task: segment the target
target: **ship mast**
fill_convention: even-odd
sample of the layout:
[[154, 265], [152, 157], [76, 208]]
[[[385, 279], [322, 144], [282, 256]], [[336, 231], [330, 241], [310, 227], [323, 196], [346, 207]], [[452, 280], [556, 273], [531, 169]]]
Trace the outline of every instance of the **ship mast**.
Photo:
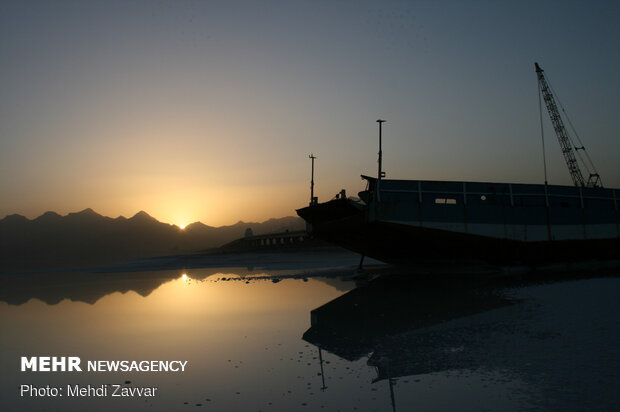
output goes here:
[[386, 120], [382, 120], [380, 119], [376, 121], [379, 125], [379, 142], [378, 163], [378, 180], [381, 180], [381, 178], [385, 177], [385, 172], [382, 171], [382, 123], [386, 122]]
[[311, 180], [311, 190], [310, 205], [317, 204], [318, 200], [314, 195], [314, 162], [316, 158], [312, 153], [309, 157], [311, 160], [312, 165]]
[[[556, 134], [573, 182], [575, 186], [582, 187], [602, 187], [600, 177], [587, 153], [583, 144], [579, 147], [573, 145], [562, 120], [556, 103], [550, 87], [545, 77], [544, 72], [536, 62], [535, 69], [537, 74], [539, 89], [543, 96], [544, 101]], [[581, 159], [589, 173], [588, 181], [586, 182], [580, 169], [575, 154], [579, 150], [583, 150], [593, 172], [590, 172], [587, 164]]]

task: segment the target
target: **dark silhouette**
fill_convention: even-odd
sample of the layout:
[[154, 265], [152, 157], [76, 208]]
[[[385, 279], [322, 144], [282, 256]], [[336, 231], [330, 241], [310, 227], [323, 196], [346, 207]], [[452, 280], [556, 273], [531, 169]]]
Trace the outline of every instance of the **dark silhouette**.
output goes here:
[[[517, 302], [503, 296], [501, 292], [487, 283], [485, 279], [450, 279], [446, 277], [430, 278], [393, 275], [380, 277], [341, 296], [311, 312], [311, 328], [304, 333], [303, 339], [319, 348], [319, 359], [323, 389], [326, 389], [322, 355], [322, 351], [328, 351], [350, 362], [368, 356], [367, 365], [375, 367], [376, 377], [372, 383], [386, 381], [389, 387], [392, 410], [397, 410], [394, 384], [397, 378], [431, 373], [451, 369], [476, 368], [475, 360], [470, 356], [470, 348], [481, 346], [475, 335], [445, 333], [442, 329], [432, 329], [437, 325], [511, 305]], [[467, 345], [468, 351], [462, 350]]]
[[245, 223], [241, 221], [233, 225], [218, 227], [207, 226], [199, 222], [193, 223], [182, 229], [177, 226], [160, 222], [142, 211], [130, 218], [121, 217], [115, 218], [106, 217], [98, 214], [89, 208], [79, 212], [61, 216], [53, 212], [47, 212], [32, 221], [20, 215], [10, 215], [0, 221], [0, 272], [41, 269], [94, 266], [115, 263], [131, 258], [176, 254], [202, 251], [222, 245], [235, 239], [243, 237], [247, 228], [251, 226], [255, 234], [301, 229], [305, 226], [301, 218], [289, 217], [268, 220], [262, 223]]
[[147, 296], [161, 285], [166, 282], [179, 277], [179, 271], [149, 271], [118, 274], [88, 273], [81, 272], [63, 273], [6, 274], [0, 277], [0, 301], [13, 305], [21, 305], [32, 299], [38, 299], [50, 305], [54, 305], [65, 299], [93, 304], [103, 297], [115, 292], [125, 293], [129, 291], [134, 291], [143, 297]]
[[379, 277], [315, 309], [311, 313], [311, 328], [303, 334], [303, 339], [337, 355], [342, 358], [353, 361], [373, 351], [378, 342], [389, 336], [398, 335], [408, 331], [427, 327], [458, 318], [471, 315], [511, 304], [511, 300], [505, 298], [493, 287], [488, 279], [456, 278], [445, 276], [432, 277], [404, 275], [397, 274]]
[[[79, 270], [50, 273], [46, 272], [34, 273], [5, 274], [0, 277], [0, 301], [13, 305], [21, 305], [32, 299], [37, 299], [50, 305], [54, 305], [66, 299], [92, 304], [107, 295], [117, 292], [125, 293], [132, 290], [145, 298], [164, 283], [181, 277], [184, 272], [195, 281], [201, 281], [213, 275], [221, 274], [222, 267], [231, 267], [226, 254], [216, 254], [205, 257], [209, 260], [210, 267], [195, 271], [188, 267], [187, 270], [180, 268], [161, 270], [161, 265], [152, 270], [120, 271], [115, 272], [113, 267], [90, 271]], [[307, 280], [308, 277], [313, 277], [341, 291], [349, 291], [352, 283], [340, 277], [348, 272], [339, 269], [330, 271], [322, 269], [314, 271], [308, 269], [295, 273], [269, 275], [270, 267], [283, 264], [275, 259], [271, 264], [263, 261], [264, 270], [257, 271], [259, 276], [250, 266], [246, 269], [236, 267], [234, 273], [240, 277], [224, 276], [227, 281], [236, 281], [247, 283], [253, 280], [260, 281], [269, 280], [276, 282], [285, 279]], [[214, 281], [218, 281], [220, 277], [215, 277]]]

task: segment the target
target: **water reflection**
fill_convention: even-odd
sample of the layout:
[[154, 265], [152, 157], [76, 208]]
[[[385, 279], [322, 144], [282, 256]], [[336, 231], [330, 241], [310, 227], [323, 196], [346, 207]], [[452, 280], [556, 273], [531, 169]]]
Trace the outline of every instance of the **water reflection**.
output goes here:
[[81, 272], [57, 273], [46, 273], [7, 275], [0, 276], [0, 300], [13, 305], [21, 305], [32, 299], [37, 299], [50, 305], [55, 305], [66, 299], [73, 301], [93, 304], [105, 296], [116, 292], [125, 293], [133, 291], [141, 296], [146, 297], [163, 284], [179, 276], [178, 272], [162, 272], [139, 272], [116, 274], [108, 274]]
[[[153, 409], [174, 411], [187, 405], [221, 411], [358, 410], [576, 410], [597, 409], [616, 410], [615, 383], [620, 377], [620, 328], [618, 324], [620, 279], [594, 279], [537, 286], [495, 288], [479, 283], [442, 278], [433, 282], [393, 275], [368, 281], [343, 279], [341, 269], [317, 275], [301, 270], [263, 271], [218, 268], [99, 274], [68, 274], [59, 282], [41, 276], [18, 282], [2, 279], [0, 310], [0, 339], [0, 410], [48, 409], [53, 410]], [[120, 360], [179, 359], [189, 361], [187, 371], [181, 374], [109, 373], [61, 374], [19, 373], [18, 358], [23, 355], [74, 355], [86, 360]], [[127, 383], [137, 386], [159, 386], [160, 393], [156, 399], [130, 399], [118, 402], [114, 399], [20, 399], [15, 388], [22, 383], [41, 385]]]
[[458, 282], [443, 285], [430, 281], [421, 281], [410, 276], [388, 276], [378, 278], [335, 299], [311, 312], [311, 327], [303, 335], [303, 339], [319, 348], [321, 371], [323, 375], [322, 350], [327, 351], [349, 361], [355, 361], [364, 357], [368, 366], [374, 367], [376, 374], [372, 383], [386, 380], [389, 385], [390, 399], [395, 411], [394, 383], [396, 378], [433, 373], [448, 370], [474, 368], [474, 360], [464, 356], [463, 342], [459, 342], [457, 346], [451, 345], [449, 336], [434, 335], [429, 331], [433, 325], [511, 305], [517, 301], [505, 297], [496, 289]]
[[[81, 292], [73, 291], [70, 284], [53, 292], [51, 302], [60, 301], [52, 306], [30, 296], [44, 296], [45, 289], [38, 285], [20, 298], [30, 300], [20, 305], [0, 304], [0, 326], [4, 332], [0, 337], [1, 356], [0, 361], [0, 410], [21, 410], [36, 409], [63, 410], [144, 409], [175, 410], [185, 405], [209, 405], [219, 411], [256, 410], [256, 405], [264, 410], [293, 410], [302, 403], [312, 404], [308, 381], [316, 372], [310, 372], [315, 351], [298, 338], [307, 324], [308, 310], [343, 293], [355, 285], [334, 278], [323, 281], [284, 271], [253, 273], [191, 269], [183, 272], [175, 271], [120, 275], [107, 274], [115, 287], [94, 281], [86, 282]], [[159, 373], [89, 373], [77, 374], [19, 372], [19, 357], [25, 355], [78, 356], [85, 360], [121, 360], [180, 359], [189, 361], [187, 370], [181, 374]], [[127, 399], [120, 402], [116, 399], [74, 398], [70, 399], [21, 398], [16, 391], [20, 384], [46, 385], [126, 383], [137, 386], [158, 386], [160, 390], [156, 399]], [[142, 280], [148, 280], [143, 296], [132, 290]], [[95, 301], [89, 304], [68, 300], [67, 296]]]
[[338, 285], [338, 271], [319, 269], [302, 271], [289, 269], [267, 271], [260, 269], [232, 267], [213, 268], [119, 272], [109, 273], [76, 271], [72, 272], [64, 272], [8, 274], [0, 275], [0, 300], [12, 305], [21, 305], [32, 299], [36, 299], [51, 305], [55, 305], [64, 300], [94, 304], [105, 296], [118, 292], [123, 294], [132, 291], [143, 297], [147, 297], [160, 286], [175, 279], [181, 278], [184, 282], [197, 281], [202, 281], [215, 276], [212, 280], [233, 281], [269, 280], [275, 283], [285, 279], [306, 279], [318, 276], [325, 277], [326, 281]]
[[[324, 353], [333, 354], [353, 364], [363, 363], [374, 370], [370, 388], [385, 385], [392, 410], [408, 410], [414, 404], [425, 405], [423, 409], [446, 410], [517, 410], [528, 409], [583, 410], [588, 405], [614, 409], [617, 405], [612, 382], [599, 376], [619, 376], [613, 369], [620, 366], [617, 345], [620, 341], [620, 329], [614, 319], [620, 312], [620, 304], [614, 296], [620, 291], [620, 279], [598, 279], [549, 284], [499, 288], [469, 279], [466, 283], [422, 282], [405, 277], [392, 276], [378, 279], [345, 294], [311, 311], [311, 325], [302, 338], [318, 348], [324, 390], [329, 388], [329, 369], [325, 371]], [[433, 392], [437, 394], [429, 404], [424, 404], [423, 397]], [[471, 397], [460, 391], [465, 382]], [[606, 363], [612, 358], [614, 366]]]
[[[479, 288], [475, 286], [459, 284], [438, 285], [433, 283], [423, 283], [411, 277], [401, 276], [389, 276], [376, 279], [341, 296], [318, 308], [311, 311], [311, 328], [304, 333], [303, 339], [352, 362], [372, 352], [376, 355], [370, 360], [381, 363], [386, 359], [387, 354], [378, 356], [376, 351], [387, 351], [394, 346], [388, 343], [397, 336], [402, 340], [410, 340], [407, 332], [427, 327], [458, 318], [513, 304], [515, 300], [507, 298], [494, 288]], [[407, 352], [390, 354], [400, 357], [413, 355]], [[424, 373], [429, 371], [412, 370], [405, 374]]]

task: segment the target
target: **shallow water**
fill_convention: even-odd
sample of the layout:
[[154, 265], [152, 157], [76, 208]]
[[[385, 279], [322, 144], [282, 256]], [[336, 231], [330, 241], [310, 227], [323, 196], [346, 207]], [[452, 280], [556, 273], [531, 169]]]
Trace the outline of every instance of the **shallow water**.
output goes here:
[[[333, 271], [325, 275], [296, 275], [294, 270], [266, 272], [219, 268], [107, 274], [71, 274], [51, 283], [49, 278], [34, 277], [28, 282], [4, 284], [0, 303], [1, 410], [45, 409], [50, 410], [150, 409], [157, 410], [204, 409], [222, 411], [358, 410], [363, 411], [422, 410], [620, 410], [617, 384], [620, 380], [620, 278], [588, 279], [514, 288], [473, 288], [436, 282], [428, 284], [400, 280], [366, 282], [340, 279]], [[85, 368], [87, 360], [188, 360], [185, 372], [20, 372], [20, 356], [79, 356]], [[155, 397], [66, 397], [47, 397], [19, 396], [21, 384], [56, 387], [116, 384], [126, 387], [158, 387]]]

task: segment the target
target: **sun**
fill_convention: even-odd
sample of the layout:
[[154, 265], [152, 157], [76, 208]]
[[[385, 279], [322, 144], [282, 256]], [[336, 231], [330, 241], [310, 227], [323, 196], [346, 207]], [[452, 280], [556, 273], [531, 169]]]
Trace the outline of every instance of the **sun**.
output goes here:
[[185, 229], [187, 225], [183, 224], [180, 224], [178, 225], [181, 230], [184, 230]]

